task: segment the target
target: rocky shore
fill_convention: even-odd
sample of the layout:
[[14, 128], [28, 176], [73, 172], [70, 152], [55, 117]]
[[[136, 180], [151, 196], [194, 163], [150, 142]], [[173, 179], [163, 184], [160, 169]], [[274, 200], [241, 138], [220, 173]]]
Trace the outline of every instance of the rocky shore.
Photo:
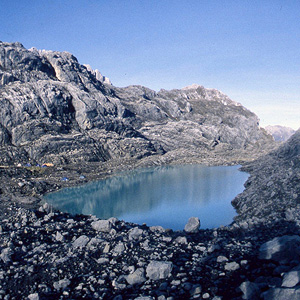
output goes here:
[[298, 299], [299, 293], [294, 287], [299, 283], [300, 257], [300, 245], [299, 228], [293, 221], [277, 220], [272, 228], [263, 224], [256, 224], [245, 230], [244, 223], [210, 230], [199, 230], [199, 224], [195, 218], [191, 218], [183, 231], [174, 232], [158, 226], [153, 227], [141, 226], [112, 218], [108, 220], [98, 220], [95, 216], [71, 215], [54, 211], [46, 204], [35, 211], [11, 207], [13, 215], [1, 221], [0, 288], [1, 299], [166, 299]]

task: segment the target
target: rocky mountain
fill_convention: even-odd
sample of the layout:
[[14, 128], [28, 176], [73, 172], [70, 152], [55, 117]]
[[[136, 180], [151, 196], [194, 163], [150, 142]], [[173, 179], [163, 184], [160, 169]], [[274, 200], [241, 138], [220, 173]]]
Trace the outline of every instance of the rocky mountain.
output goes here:
[[275, 141], [280, 141], [280, 142], [288, 140], [288, 138], [294, 134], [295, 132], [295, 130], [289, 127], [282, 126], [278, 125], [275, 125], [273, 126], [270, 125], [265, 127], [266, 131], [274, 137]]
[[101, 162], [123, 158], [139, 158], [170, 153], [175, 157], [185, 150], [184, 155], [208, 155], [214, 151], [247, 150], [261, 151], [272, 142], [272, 137], [263, 129], [258, 126], [259, 121], [256, 115], [218, 91], [197, 85], [193, 85], [183, 89], [154, 91], [142, 86], [131, 86], [124, 88], [118, 88], [111, 85], [110, 81], [88, 65], [81, 65], [73, 55], [67, 52], [61, 52], [32, 49], [27, 50], [19, 43], [0, 43], [0, 164], [22, 163], [26, 162], [37, 163], [51, 162], [55, 164], [63, 164], [85, 162]]

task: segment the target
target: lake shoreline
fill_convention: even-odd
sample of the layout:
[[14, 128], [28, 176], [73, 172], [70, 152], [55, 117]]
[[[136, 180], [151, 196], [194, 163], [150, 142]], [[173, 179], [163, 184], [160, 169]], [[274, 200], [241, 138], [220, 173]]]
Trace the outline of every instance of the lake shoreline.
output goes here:
[[249, 176], [237, 170], [242, 166], [209, 166], [189, 164], [141, 168], [120, 172], [108, 178], [73, 187], [66, 188], [44, 195], [44, 200], [56, 209], [73, 214], [80, 214], [95, 215], [101, 219], [107, 219], [113, 217], [129, 222], [151, 226], [157, 225], [175, 230], [182, 230], [190, 216], [198, 216], [201, 221], [201, 228], [214, 228], [231, 223], [236, 213], [230, 202], [244, 189], [244, 184]]
[[[29, 168], [25, 162], [23, 166], [9, 165], [0, 167], [0, 196], [2, 200], [3, 211], [9, 212], [5, 207], [10, 203], [14, 203], [22, 208], [36, 209], [44, 203], [43, 195], [66, 187], [76, 186], [90, 182], [105, 179], [124, 171], [148, 167], [173, 165], [190, 164], [199, 164], [207, 166], [222, 166], [243, 165], [256, 159], [260, 156], [269, 152], [274, 146], [273, 144], [272, 147], [264, 149], [262, 152], [245, 150], [239, 150], [224, 152], [211, 152], [190, 155], [183, 150], [168, 153], [164, 155], [154, 155], [140, 159], [132, 158], [115, 159], [104, 162], [81, 162], [77, 164], [73, 164], [55, 165], [51, 167], [36, 167], [34, 163]], [[0, 212], [0, 219], [6, 216]], [[80, 176], [85, 176], [81, 180]]]

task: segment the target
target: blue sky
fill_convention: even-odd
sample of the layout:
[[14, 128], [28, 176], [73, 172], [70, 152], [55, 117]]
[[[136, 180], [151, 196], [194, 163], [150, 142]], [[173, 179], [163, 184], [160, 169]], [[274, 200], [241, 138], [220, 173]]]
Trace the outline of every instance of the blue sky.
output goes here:
[[140, 84], [156, 90], [179, 88], [195, 83], [211, 88], [219, 89], [232, 99], [241, 103], [259, 116], [262, 126], [280, 124], [298, 129], [300, 125], [300, 0], [262, 0], [258, 1], [226, 0], [138, 0], [41, 0], [0, 0], [0, 41], [19, 41], [27, 48], [35, 47], [39, 49], [66, 51], [73, 53], [82, 64], [88, 64], [110, 78], [115, 86], [126, 86], [132, 84]]

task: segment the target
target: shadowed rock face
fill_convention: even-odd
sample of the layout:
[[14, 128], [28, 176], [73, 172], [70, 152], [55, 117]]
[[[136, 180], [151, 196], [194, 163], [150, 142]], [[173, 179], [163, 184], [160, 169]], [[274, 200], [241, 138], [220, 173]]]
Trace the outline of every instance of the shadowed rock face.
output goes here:
[[78, 63], [77, 59], [69, 53], [33, 49], [27, 50], [19, 43], [0, 43], [0, 145], [5, 154], [1, 156], [0, 163], [16, 162], [15, 158], [20, 157], [37, 162], [50, 161], [57, 163], [73, 163], [83, 161], [105, 161], [115, 158], [131, 157], [138, 158], [182, 149], [193, 152], [210, 151], [216, 149], [242, 149], [261, 148], [272, 142], [272, 138], [258, 126], [258, 118], [251, 112], [218, 91], [195, 85], [180, 90], [162, 91], [156, 92], [141, 86], [131, 86], [124, 88], [117, 88], [111, 85], [99, 72]]

